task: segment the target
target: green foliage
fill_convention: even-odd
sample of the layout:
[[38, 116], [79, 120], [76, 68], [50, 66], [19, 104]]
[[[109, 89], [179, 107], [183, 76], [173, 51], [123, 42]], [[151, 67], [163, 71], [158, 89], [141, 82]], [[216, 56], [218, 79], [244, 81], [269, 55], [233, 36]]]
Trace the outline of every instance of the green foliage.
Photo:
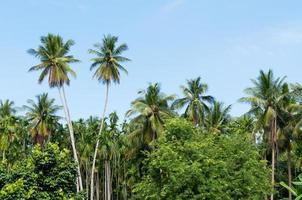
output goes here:
[[71, 160], [68, 149], [60, 150], [58, 145], [50, 143], [43, 151], [37, 145], [33, 150], [31, 156], [15, 164], [10, 171], [0, 167], [0, 199], [6, 200], [25, 199], [39, 200], [43, 199], [44, 200], [69, 199], [73, 197], [75, 193], [75, 189], [76, 169], [75, 165]]
[[270, 193], [269, 172], [266, 166], [266, 162], [261, 160], [257, 151], [253, 145], [246, 141], [242, 141], [237, 134], [231, 135], [215, 135], [208, 133], [202, 133], [195, 129], [186, 121], [179, 119], [173, 119], [168, 122], [166, 126], [167, 130], [162, 138], [155, 143], [154, 150], [147, 154], [147, 158], [144, 162], [144, 166], [146, 173], [141, 180], [135, 186], [133, 190], [136, 199], [222, 199], [226, 200], [241, 199], [256, 200], [263, 199]]
[[297, 179], [297, 181], [294, 181], [292, 184], [296, 187], [291, 187], [286, 184], [287, 183], [281, 182], [280, 185], [281, 185], [291, 192], [296, 198], [295, 199], [295, 200], [299, 200], [302, 199], [302, 174], [300, 174]]

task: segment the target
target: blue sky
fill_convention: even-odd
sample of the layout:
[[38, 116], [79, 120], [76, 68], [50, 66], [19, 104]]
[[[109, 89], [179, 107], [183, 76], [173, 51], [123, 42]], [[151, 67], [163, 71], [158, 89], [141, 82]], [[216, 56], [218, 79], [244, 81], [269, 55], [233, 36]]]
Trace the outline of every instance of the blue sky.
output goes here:
[[137, 90], [146, 88], [149, 82], [160, 82], [164, 93], [182, 95], [179, 86], [189, 79], [201, 76], [203, 81], [209, 84], [209, 93], [227, 104], [233, 104], [231, 113], [235, 116], [241, 115], [248, 109], [247, 105], [237, 103], [238, 99], [244, 95], [243, 89], [251, 85], [250, 79], [257, 77], [260, 69], [273, 69], [276, 76], [286, 75], [289, 82], [301, 82], [302, 68], [302, 16], [301, 11], [302, 1], [266, 0], [253, 0], [248, 1], [234, 0], [118, 0], [105, 1], [96, 0], [12, 0], [1, 2], [0, 13], [0, 99], [11, 99], [19, 106], [25, 104], [27, 99], [32, 98], [43, 92], [47, 92], [60, 103], [57, 90], [48, 88], [47, 83], [40, 85], [36, 84], [38, 73], [27, 73], [28, 68], [39, 61], [26, 53], [27, 49], [38, 47], [40, 36], [49, 33], [58, 33], [66, 39], [74, 39], [76, 44], [70, 52], [82, 62], [72, 66], [78, 74], [77, 79], [73, 80], [67, 92], [72, 118], [76, 119], [92, 115], [99, 116], [103, 108], [105, 87], [91, 78], [93, 73], [89, 71], [91, 56], [87, 54], [87, 49], [91, 48], [94, 43], [100, 42], [104, 34], [110, 33], [119, 36], [121, 42], [126, 42], [130, 49], [125, 55], [133, 60], [125, 65], [129, 72], [129, 76], [122, 76], [121, 85], [112, 86], [110, 93], [109, 111], [118, 111], [121, 116], [129, 109], [130, 103], [137, 95]]

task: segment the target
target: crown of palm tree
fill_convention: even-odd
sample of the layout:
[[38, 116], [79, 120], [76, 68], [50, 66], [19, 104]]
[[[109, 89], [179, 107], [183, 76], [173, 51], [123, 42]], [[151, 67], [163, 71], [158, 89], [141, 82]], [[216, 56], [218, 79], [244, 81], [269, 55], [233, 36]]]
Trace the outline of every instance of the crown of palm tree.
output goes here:
[[209, 106], [205, 103], [211, 103], [215, 100], [212, 96], [208, 95], [203, 95], [207, 92], [208, 88], [207, 84], [205, 84], [201, 83], [201, 79], [199, 76], [198, 78], [189, 80], [187, 82], [187, 87], [183, 86], [181, 86], [184, 96], [183, 98], [178, 99], [173, 102], [172, 107], [174, 109], [178, 109], [183, 108], [185, 105], [186, 107], [184, 115], [192, 120], [196, 123], [198, 123], [196, 125], [202, 121], [203, 121], [205, 112], [209, 110]]
[[41, 83], [45, 78], [48, 74], [48, 82], [50, 87], [60, 87], [65, 84], [69, 85], [70, 81], [69, 74], [76, 78], [76, 74], [69, 65], [70, 63], [79, 62], [72, 55], [68, 55], [70, 47], [74, 45], [74, 40], [69, 40], [64, 42], [62, 37], [58, 35], [49, 34], [46, 36], [42, 36], [40, 40], [42, 44], [36, 49], [28, 49], [28, 53], [40, 59], [41, 63], [30, 68], [29, 71], [35, 71], [40, 70], [42, 71], [37, 82]]
[[143, 96], [138, 98], [131, 103], [131, 108], [126, 114], [126, 116], [130, 116], [137, 115], [130, 121], [134, 124], [141, 121], [143, 125], [142, 129], [132, 134], [133, 138], [138, 137], [142, 133], [144, 139], [147, 143], [157, 138], [161, 132], [164, 124], [164, 119], [172, 115], [173, 114], [170, 109], [168, 103], [174, 99], [176, 95], [167, 96], [160, 91], [160, 87], [158, 83], [149, 85], [146, 91], [143, 90], [138, 92]]
[[205, 121], [205, 125], [207, 129], [216, 133], [217, 133], [221, 132], [224, 127], [228, 121], [229, 121], [230, 117], [229, 113], [231, 109], [231, 107], [230, 105], [225, 107], [223, 103], [215, 101], [214, 102], [212, 106], [207, 113], [207, 115]]
[[3, 118], [7, 116], [10, 116], [16, 113], [16, 109], [14, 107], [14, 102], [9, 100], [4, 100], [6, 101], [0, 101], [0, 117]]
[[47, 93], [43, 93], [45, 94], [38, 95], [37, 98], [37, 102], [35, 102], [31, 99], [27, 101], [29, 105], [26, 105], [22, 107], [26, 110], [27, 110], [26, 116], [30, 123], [31, 133], [32, 131], [33, 136], [40, 135], [44, 137], [46, 137], [51, 133], [49, 132], [53, 131], [60, 117], [55, 114], [62, 108], [59, 106], [55, 105], [55, 100], [53, 99], [49, 99]]
[[245, 93], [249, 95], [248, 97], [243, 97], [238, 101], [249, 103], [252, 107], [248, 113], [253, 115], [258, 116], [258, 121], [260, 126], [264, 124], [268, 124], [272, 118], [277, 116], [276, 112], [277, 112], [278, 108], [284, 99], [288, 94], [287, 92], [284, 92], [284, 79], [287, 77], [277, 78], [275, 80], [272, 70], [269, 70], [267, 74], [261, 70], [259, 76], [256, 80], [252, 79], [254, 86], [249, 88], [245, 89]]
[[92, 64], [90, 69], [92, 70], [97, 67], [93, 76], [93, 77], [97, 79], [105, 84], [110, 84], [111, 82], [118, 83], [120, 82], [120, 70], [127, 74], [127, 70], [123, 67], [121, 63], [124, 62], [129, 61], [131, 60], [127, 58], [122, 56], [122, 53], [128, 49], [128, 45], [124, 43], [118, 46], [117, 45], [118, 41], [118, 37], [109, 35], [103, 37], [103, 39], [102, 44], [98, 43], [94, 44], [95, 49], [89, 49], [89, 53], [96, 55], [97, 57], [91, 59], [93, 63]]

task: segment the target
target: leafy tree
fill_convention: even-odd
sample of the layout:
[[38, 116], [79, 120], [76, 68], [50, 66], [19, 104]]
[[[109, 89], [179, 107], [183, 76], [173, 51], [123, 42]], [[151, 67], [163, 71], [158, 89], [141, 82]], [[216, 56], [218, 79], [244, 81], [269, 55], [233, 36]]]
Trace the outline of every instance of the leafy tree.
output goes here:
[[[128, 50], [128, 46], [124, 43], [118, 46], [118, 37], [109, 35], [103, 37], [102, 44], [98, 43], [94, 45], [95, 49], [90, 49], [88, 53], [95, 55], [96, 57], [91, 59], [93, 63], [92, 64], [90, 69], [92, 70], [97, 67], [93, 76], [101, 82], [106, 85], [106, 90], [105, 99], [104, 110], [102, 115], [100, 128], [98, 136], [100, 136], [103, 129], [107, 106], [108, 100], [109, 87], [112, 82], [119, 84], [120, 82], [120, 70], [127, 74], [127, 70], [122, 65], [122, 63], [131, 60], [121, 55], [124, 51]], [[98, 137], [97, 139], [94, 154], [92, 167], [91, 178], [91, 194], [90, 198], [93, 199], [93, 194], [94, 188], [93, 188], [95, 165], [98, 150], [100, 141]], [[105, 196], [105, 200], [110, 200], [112, 195], [108, 191]]]
[[265, 199], [266, 195], [270, 194], [269, 171], [266, 167], [265, 161], [261, 160], [259, 154], [253, 144], [248, 141], [242, 141], [238, 135], [234, 134], [230, 136], [223, 135], [203, 134], [198, 133], [191, 124], [181, 119], [172, 119], [167, 124], [165, 134], [155, 143], [155, 147], [153, 151], [147, 154], [147, 159], [143, 162], [147, 172], [135, 186], [133, 190], [134, 194], [134, 199], [215, 199], [231, 200], [236, 199], [252, 200]]
[[[69, 64], [72, 63], [79, 62], [72, 55], [68, 55], [70, 49], [74, 44], [74, 40], [68, 40], [64, 42], [62, 37], [58, 35], [49, 34], [46, 36], [42, 36], [40, 40], [42, 44], [36, 49], [29, 49], [28, 53], [40, 59], [40, 64], [34, 66], [29, 69], [29, 71], [42, 71], [37, 81], [40, 83], [48, 76], [48, 83], [51, 88], [58, 88], [63, 106], [68, 126], [70, 133], [71, 144], [73, 152], [73, 156], [76, 162], [79, 163], [78, 158], [75, 142], [74, 133], [73, 129], [69, 110], [65, 93], [64, 84], [69, 85], [70, 83], [69, 75], [76, 77], [76, 73], [72, 69]], [[81, 173], [78, 165], [77, 170], [78, 175], [77, 182], [77, 188], [79, 191], [83, 190]]]
[[179, 99], [177, 99], [173, 102], [172, 107], [173, 108], [181, 108], [186, 107], [185, 110], [184, 116], [189, 119], [192, 120], [195, 125], [202, 125], [205, 116], [205, 112], [209, 110], [207, 103], [213, 103], [214, 99], [212, 96], [206, 95], [204, 94], [206, 93], [208, 89], [208, 85], [206, 84], [201, 83], [201, 77], [198, 77], [198, 78], [190, 80], [187, 81], [187, 87], [183, 86], [181, 86], [183, 93], [184, 97]]
[[60, 150], [58, 146], [50, 143], [42, 152], [41, 147], [37, 146], [33, 149], [32, 154], [27, 158], [15, 164], [11, 171], [0, 167], [0, 199], [6, 200], [25, 199], [38, 200], [42, 199], [49, 200], [55, 200], [68, 199], [75, 197], [76, 187], [75, 183], [76, 177], [76, 165], [70, 158], [68, 150]]

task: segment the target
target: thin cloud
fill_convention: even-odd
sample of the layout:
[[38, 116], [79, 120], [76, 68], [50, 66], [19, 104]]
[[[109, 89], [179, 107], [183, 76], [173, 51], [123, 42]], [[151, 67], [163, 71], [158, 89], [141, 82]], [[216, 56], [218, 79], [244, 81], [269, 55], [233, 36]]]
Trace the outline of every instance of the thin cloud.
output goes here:
[[171, 12], [177, 9], [182, 6], [185, 2], [185, 0], [174, 0], [170, 2], [163, 7], [162, 10], [166, 12]]
[[251, 33], [244, 36], [232, 37], [226, 38], [225, 41], [228, 45], [227, 46], [226, 51], [231, 54], [238, 53], [241, 55], [246, 55], [246, 56], [258, 54], [262, 54], [270, 56], [284, 54], [285, 49], [289, 49], [299, 47], [302, 43], [302, 30], [300, 25], [292, 25], [288, 26], [282, 26], [269, 28]]

